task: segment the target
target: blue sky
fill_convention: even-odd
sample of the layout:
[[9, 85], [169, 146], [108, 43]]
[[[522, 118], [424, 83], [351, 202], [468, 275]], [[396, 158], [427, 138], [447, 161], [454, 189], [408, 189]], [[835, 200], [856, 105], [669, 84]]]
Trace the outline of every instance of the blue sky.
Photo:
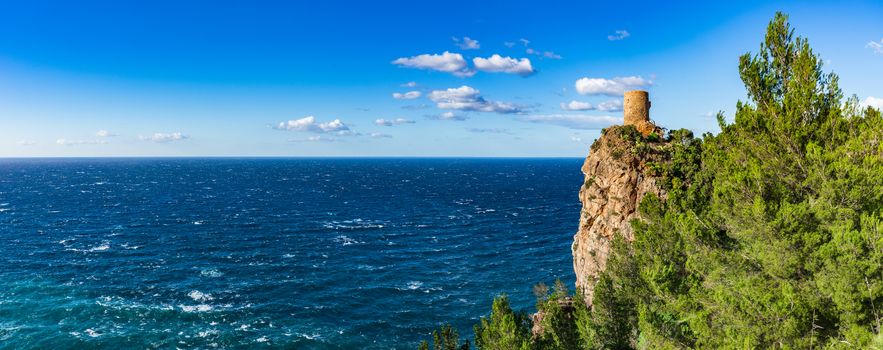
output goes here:
[[843, 91], [873, 105], [883, 106], [883, 2], [761, 2], [746, 1], [693, 3], [472, 1], [300, 2], [155, 1], [62, 2], [24, 1], [0, 3], [0, 156], [584, 156], [601, 128], [621, 118], [618, 93], [623, 89], [648, 88], [653, 104], [650, 117], [666, 128], [689, 128], [699, 133], [718, 129], [711, 113], [720, 110], [730, 117], [745, 93], [737, 74], [738, 55], [757, 50], [767, 24], [777, 9], [790, 14], [792, 24], [826, 62], [825, 69], [838, 73]]

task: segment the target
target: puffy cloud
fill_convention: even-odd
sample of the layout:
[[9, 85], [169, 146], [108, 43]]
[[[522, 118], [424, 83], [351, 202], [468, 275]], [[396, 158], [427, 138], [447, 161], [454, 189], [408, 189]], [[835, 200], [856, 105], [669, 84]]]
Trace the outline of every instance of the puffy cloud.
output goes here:
[[572, 111], [576, 111], [597, 110], [608, 112], [618, 111], [622, 111], [622, 102], [619, 100], [612, 100], [603, 102], [596, 105], [586, 102], [573, 100], [568, 103], [561, 103], [560, 106], [562, 110]]
[[374, 132], [369, 135], [373, 138], [392, 138], [392, 136], [388, 134], [376, 132]]
[[410, 92], [403, 93], [399, 93], [397, 92], [392, 94], [393, 98], [401, 100], [410, 100], [418, 98], [423, 94], [419, 91], [408, 91]]
[[452, 39], [457, 46], [463, 50], [475, 49], [479, 49], [480, 45], [478, 41], [465, 36], [461, 39], [454, 37]]
[[623, 123], [621, 118], [610, 116], [576, 115], [564, 114], [556, 114], [552, 115], [531, 115], [518, 118], [520, 120], [526, 122], [551, 124], [565, 127], [573, 129], [592, 130], [597, 130], [611, 125]]
[[402, 87], [408, 87], [413, 88], [417, 86], [417, 83], [413, 81], [399, 85]]
[[20, 140], [20, 141], [16, 143], [21, 146], [28, 146], [35, 145], [36, 143], [36, 142], [28, 140]]
[[480, 91], [471, 87], [465, 85], [458, 88], [451, 88], [444, 90], [435, 90], [429, 93], [428, 98], [432, 101], [436, 103], [438, 108], [443, 109], [449, 109], [467, 111], [492, 112], [505, 114], [522, 112], [523, 108], [517, 105], [505, 102], [489, 101], [480, 96]]
[[405, 57], [396, 59], [391, 63], [403, 67], [438, 71], [451, 73], [457, 76], [466, 77], [474, 75], [475, 71], [469, 68], [467, 62], [460, 53], [451, 53], [446, 51], [441, 54], [425, 54], [409, 57]]
[[871, 96], [869, 96], [861, 102], [862, 107], [863, 106], [868, 106], [873, 107], [880, 110], [883, 110], [883, 98], [879, 98]]
[[106, 130], [100, 130], [96, 132], [96, 136], [99, 137], [109, 137], [116, 136], [116, 134], [114, 134]]
[[430, 115], [426, 117], [429, 119], [440, 120], [459, 121], [463, 121], [467, 119], [467, 117], [463, 115], [449, 111], [436, 115]]
[[591, 103], [580, 101], [573, 100], [568, 103], [561, 103], [560, 105], [561, 109], [571, 111], [579, 111], [592, 110], [596, 108]]
[[614, 34], [610, 35], [607, 36], [608, 40], [612, 41], [616, 41], [625, 39], [629, 37], [630, 37], [630, 33], [626, 30], [616, 30]]
[[530, 41], [524, 38], [520, 38], [519, 40], [526, 48], [529, 45]]
[[149, 136], [139, 136], [139, 140], [148, 141], [159, 143], [166, 143], [175, 141], [179, 141], [189, 139], [189, 136], [178, 132], [174, 132], [172, 133], [155, 133]]
[[596, 95], [621, 96], [625, 91], [643, 88], [653, 85], [652, 81], [644, 79], [639, 76], [630, 76], [628, 77], [616, 77], [612, 79], [596, 78], [592, 78], [584, 77], [577, 80], [575, 86], [578, 93], [585, 95]]
[[866, 47], [871, 49], [873, 50], [875, 54], [883, 54], [883, 39], [882, 39], [878, 42], [876, 42], [872, 41], [867, 43]]
[[511, 48], [515, 46], [515, 43], [513, 42], [507, 42], [509, 41], [505, 42], [502, 44], [508, 48]]
[[527, 76], [535, 72], [529, 59], [525, 58], [517, 59], [509, 57], [505, 57], [495, 54], [488, 58], [477, 57], [473, 59], [473, 63], [476, 69], [487, 72], [498, 72], [516, 74], [523, 76]]
[[398, 118], [390, 120], [384, 119], [380, 118], [382, 119], [377, 119], [374, 123], [379, 126], [390, 126], [406, 124], [413, 124], [416, 122], [415, 121], [403, 118]]
[[609, 112], [622, 111], [623, 107], [623, 102], [620, 100], [611, 100], [600, 103], [596, 106], [597, 110]]
[[334, 133], [338, 135], [352, 135], [354, 134], [347, 125], [338, 119], [329, 122], [319, 123], [314, 116], [308, 116], [306, 117], [285, 122], [280, 122], [275, 128], [279, 130], [300, 131], [319, 133]]

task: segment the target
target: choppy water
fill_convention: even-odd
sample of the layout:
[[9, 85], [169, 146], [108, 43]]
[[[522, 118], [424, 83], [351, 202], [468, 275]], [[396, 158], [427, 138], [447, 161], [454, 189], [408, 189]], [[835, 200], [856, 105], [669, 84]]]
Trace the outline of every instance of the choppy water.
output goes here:
[[572, 286], [570, 243], [579, 218], [578, 188], [582, 182], [579, 159], [58, 159], [24, 160], [0, 159], [0, 348], [184, 348], [281, 347], [304, 349], [410, 349], [441, 322], [450, 321], [468, 336], [478, 316], [488, 313], [493, 295], [508, 292], [517, 309], [532, 310], [531, 284], [560, 277]]

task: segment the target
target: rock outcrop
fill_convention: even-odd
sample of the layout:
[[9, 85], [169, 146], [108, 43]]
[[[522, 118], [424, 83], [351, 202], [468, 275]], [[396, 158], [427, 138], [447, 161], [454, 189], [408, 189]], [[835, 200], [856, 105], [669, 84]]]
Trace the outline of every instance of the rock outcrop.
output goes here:
[[653, 165], [664, 161], [665, 142], [661, 140], [662, 130], [649, 121], [649, 103], [646, 92], [626, 92], [626, 108], [637, 105], [628, 97], [644, 98], [646, 109], [634, 108], [626, 109], [626, 125], [610, 127], [604, 130], [601, 137], [594, 142], [582, 168], [586, 178], [579, 194], [582, 208], [579, 226], [572, 245], [573, 260], [577, 288], [582, 289], [590, 305], [594, 294], [594, 287], [606, 266], [613, 239], [618, 235], [630, 242], [634, 240], [630, 221], [638, 216], [638, 205], [648, 192], [665, 199], [666, 194], [660, 185], [661, 178], [654, 176]]

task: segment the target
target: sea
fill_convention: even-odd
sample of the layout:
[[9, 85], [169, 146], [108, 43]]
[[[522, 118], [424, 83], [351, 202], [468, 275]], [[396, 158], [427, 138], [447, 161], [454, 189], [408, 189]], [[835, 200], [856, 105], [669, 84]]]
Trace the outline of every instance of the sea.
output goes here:
[[535, 311], [534, 285], [541, 282], [551, 285], [557, 279], [574, 286], [570, 247], [580, 216], [581, 159], [381, 158], [49, 158], [45, 159], [0, 159], [0, 349], [196, 349], [231, 348], [348, 349], [413, 349], [441, 324], [453, 324], [464, 339], [473, 337], [472, 326], [489, 313], [494, 296], [507, 294], [516, 310]]

